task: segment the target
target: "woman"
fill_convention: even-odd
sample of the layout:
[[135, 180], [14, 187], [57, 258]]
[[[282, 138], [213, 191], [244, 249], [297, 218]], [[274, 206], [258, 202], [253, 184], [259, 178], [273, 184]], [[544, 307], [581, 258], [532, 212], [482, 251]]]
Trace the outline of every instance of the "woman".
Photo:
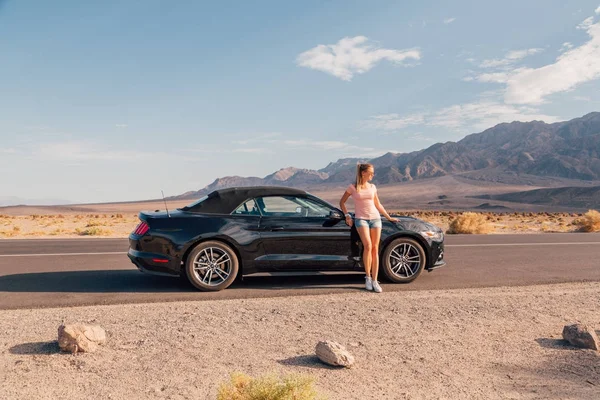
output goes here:
[[380, 213], [384, 215], [389, 221], [396, 222], [399, 220], [390, 216], [381, 204], [378, 198], [377, 190], [374, 184], [370, 183], [374, 176], [374, 167], [370, 164], [366, 163], [364, 164], [358, 164], [355, 183], [348, 186], [340, 201], [340, 208], [344, 212], [346, 224], [352, 227], [353, 221], [351, 216], [347, 211], [345, 203], [349, 197], [352, 197], [355, 205], [355, 225], [363, 245], [363, 262], [366, 274], [365, 281], [366, 290], [382, 293], [382, 289], [377, 281], [379, 265], [379, 256], [378, 256], [382, 225]]

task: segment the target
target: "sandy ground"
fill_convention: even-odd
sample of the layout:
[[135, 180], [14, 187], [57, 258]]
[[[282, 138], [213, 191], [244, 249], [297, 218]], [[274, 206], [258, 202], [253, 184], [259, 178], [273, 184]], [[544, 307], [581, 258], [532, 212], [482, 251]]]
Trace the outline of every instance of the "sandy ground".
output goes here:
[[[58, 214], [0, 215], [0, 239], [47, 238], [85, 238], [93, 237], [126, 238], [135, 228], [140, 221], [136, 213], [102, 213], [80, 214], [72, 213]], [[574, 213], [550, 213], [546, 212], [534, 213], [527, 212], [519, 213], [502, 213], [484, 212], [490, 226], [489, 233], [496, 234], [517, 233], [576, 232], [581, 228], [574, 222], [582, 215]], [[396, 215], [409, 215], [433, 223], [446, 231], [452, 219], [456, 218], [458, 212], [448, 211], [415, 211], [409, 212], [397, 211]]]
[[[572, 348], [561, 339], [563, 325], [580, 322], [600, 329], [600, 283], [577, 283], [529, 287], [382, 293], [359, 291], [350, 294], [261, 299], [0, 311], [0, 399], [214, 399], [220, 383], [228, 380], [230, 372], [239, 371], [255, 376], [270, 372], [307, 374], [314, 377], [318, 391], [331, 399], [600, 399], [600, 354], [596, 351]], [[72, 355], [58, 352], [57, 329], [62, 320], [98, 324], [106, 329], [109, 342], [96, 353]], [[337, 369], [322, 365], [314, 356], [315, 344], [322, 339], [336, 340], [346, 346], [356, 357], [357, 363], [353, 369]]]

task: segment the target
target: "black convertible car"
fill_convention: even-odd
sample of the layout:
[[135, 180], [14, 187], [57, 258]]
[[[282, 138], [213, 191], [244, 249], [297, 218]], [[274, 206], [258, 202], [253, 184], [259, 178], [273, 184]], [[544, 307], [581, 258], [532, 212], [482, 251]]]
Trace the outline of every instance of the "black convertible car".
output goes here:
[[[356, 230], [345, 225], [342, 211], [327, 202], [304, 191], [285, 187], [240, 187], [214, 191], [190, 205], [171, 212], [139, 212], [141, 222], [129, 236], [130, 248], [127, 255], [142, 272], [171, 276], [185, 276], [197, 288], [204, 291], [215, 291], [225, 289], [238, 277], [258, 272], [348, 270], [363, 270], [361, 263], [362, 246]], [[410, 282], [419, 276], [423, 269], [430, 270], [443, 266], [444, 234], [438, 227], [424, 221], [409, 217], [399, 217], [399, 222], [393, 223], [384, 219], [380, 247], [380, 270], [387, 279], [393, 282]]]

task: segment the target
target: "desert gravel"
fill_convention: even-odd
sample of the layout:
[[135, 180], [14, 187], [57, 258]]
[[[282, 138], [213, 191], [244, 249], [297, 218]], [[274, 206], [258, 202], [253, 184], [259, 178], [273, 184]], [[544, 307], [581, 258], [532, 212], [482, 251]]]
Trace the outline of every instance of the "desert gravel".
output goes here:
[[[561, 339], [563, 325], [579, 322], [600, 329], [600, 283], [576, 283], [526, 287], [383, 293], [377, 294], [362, 291], [347, 294], [275, 298], [0, 311], [0, 399], [215, 399], [219, 384], [228, 380], [230, 372], [239, 371], [255, 376], [266, 373], [304, 373], [314, 377], [318, 390], [330, 399], [600, 399], [600, 354], [594, 350], [574, 349]], [[107, 344], [94, 353], [67, 354], [58, 352], [57, 329], [62, 321], [98, 324], [107, 330]], [[324, 338], [344, 344], [356, 358], [356, 367], [349, 369], [338, 369], [321, 365], [314, 355], [315, 344]]]

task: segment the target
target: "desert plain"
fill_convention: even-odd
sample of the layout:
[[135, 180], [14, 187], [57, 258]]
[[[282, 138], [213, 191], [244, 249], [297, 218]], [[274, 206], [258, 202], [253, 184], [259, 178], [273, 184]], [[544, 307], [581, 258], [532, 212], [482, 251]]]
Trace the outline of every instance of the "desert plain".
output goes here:
[[[0, 310], [0, 399], [149, 399], [215, 399], [219, 388], [234, 371], [257, 377], [266, 374], [301, 374], [312, 377], [317, 391], [327, 399], [600, 399], [600, 352], [572, 347], [560, 336], [564, 325], [582, 323], [600, 330], [600, 282], [580, 282], [564, 284], [451, 290], [393, 291], [377, 294], [359, 289], [347, 293], [332, 295], [114, 305], [59, 308]], [[139, 210], [164, 210], [164, 201], [56, 206], [21, 206], [0, 208], [0, 239], [108, 237], [125, 238], [137, 226]], [[576, 222], [586, 210], [549, 210], [526, 206], [499, 211], [478, 210], [492, 227], [490, 234], [571, 232], [580, 230]], [[98, 324], [107, 330], [108, 342], [95, 353], [61, 353], [56, 342], [58, 326], [65, 321]], [[382, 201], [391, 212], [423, 218], [447, 230], [452, 219], [464, 212], [476, 210], [477, 203], [457, 209], [418, 209], [423, 200], [409, 201], [382, 188]], [[348, 369], [329, 367], [319, 362], [313, 350], [319, 340], [334, 340], [345, 346], [356, 358], [355, 367]], [[337, 193], [312, 191], [336, 205]], [[187, 205], [191, 200], [168, 201], [170, 209]], [[439, 190], [423, 196], [436, 200]], [[444, 268], [451, 274], [452, 264]]]
[[[576, 222], [590, 208], [491, 201], [473, 197], [479, 195], [487, 195], [548, 187], [548, 185], [573, 184], [570, 180], [552, 180], [531, 185], [485, 182], [453, 176], [446, 176], [439, 178], [414, 181], [399, 185], [384, 185], [378, 189], [381, 202], [391, 214], [417, 217], [433, 223], [447, 231], [452, 220], [463, 212], [474, 212], [484, 215], [489, 227], [487, 233], [493, 234], [512, 233], [575, 232], [581, 229]], [[192, 203], [195, 198], [181, 200], [155, 200], [131, 202], [42, 206], [14, 206], [0, 207], [0, 238], [9, 239], [32, 238], [127, 237], [139, 222], [138, 211], [157, 211], [172, 210]], [[318, 186], [307, 191], [337, 206], [345, 187], [325, 188]], [[353, 205], [349, 202], [350, 211]]]

